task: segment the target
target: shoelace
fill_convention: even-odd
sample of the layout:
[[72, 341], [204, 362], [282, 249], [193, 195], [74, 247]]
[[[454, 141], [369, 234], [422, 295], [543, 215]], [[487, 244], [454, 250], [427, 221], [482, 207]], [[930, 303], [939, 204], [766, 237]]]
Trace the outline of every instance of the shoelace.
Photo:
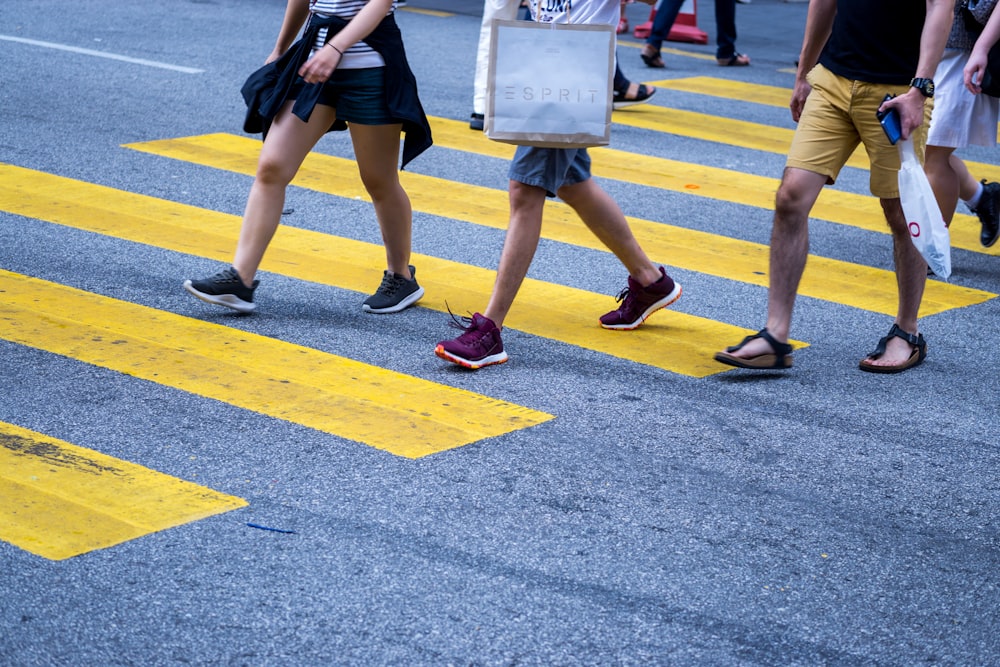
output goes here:
[[392, 296], [396, 290], [400, 288], [406, 281], [406, 279], [393, 273], [389, 272], [384, 275], [381, 283], [377, 291], [387, 296]]
[[451, 327], [459, 329], [465, 332], [468, 332], [474, 329], [472, 317], [457, 316], [450, 310], [450, 306], [446, 303], [446, 308], [451, 319], [447, 324]]
[[242, 282], [236, 272], [231, 269], [227, 269], [217, 273], [209, 279], [211, 283], [234, 284], [239, 283], [242, 287]]

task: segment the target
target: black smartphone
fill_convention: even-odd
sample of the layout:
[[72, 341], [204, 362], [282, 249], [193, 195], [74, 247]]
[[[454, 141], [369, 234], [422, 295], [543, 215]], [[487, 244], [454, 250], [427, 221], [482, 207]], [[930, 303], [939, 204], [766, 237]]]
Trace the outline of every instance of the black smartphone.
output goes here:
[[[894, 146], [901, 137], [901, 124], [899, 114], [894, 108], [886, 112], [877, 111], [876, 115], [887, 137]], [[893, 95], [888, 94], [883, 98], [883, 103], [893, 98]]]

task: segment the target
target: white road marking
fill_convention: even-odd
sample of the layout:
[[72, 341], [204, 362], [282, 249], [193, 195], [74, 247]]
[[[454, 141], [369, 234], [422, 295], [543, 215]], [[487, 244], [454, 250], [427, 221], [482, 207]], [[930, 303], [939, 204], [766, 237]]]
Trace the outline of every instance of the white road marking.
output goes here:
[[151, 67], [159, 68], [191, 74], [203, 73], [205, 70], [134, 58], [110, 53], [60, 44], [4, 35], [0, 35], [0, 40], [15, 42], [36, 46], [61, 50], [81, 54], [106, 58]]

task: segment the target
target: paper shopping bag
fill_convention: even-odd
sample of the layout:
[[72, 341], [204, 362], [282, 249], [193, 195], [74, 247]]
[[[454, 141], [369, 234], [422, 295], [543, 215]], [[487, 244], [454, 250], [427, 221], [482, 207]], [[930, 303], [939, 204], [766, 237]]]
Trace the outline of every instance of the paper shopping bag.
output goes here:
[[912, 139], [898, 141], [901, 160], [901, 166], [898, 176], [901, 203], [913, 243], [936, 276], [946, 280], [951, 274], [950, 237], [932, 189], [914, 150]]
[[487, 105], [484, 123], [485, 135], [496, 141], [521, 145], [566, 148], [608, 145], [610, 138], [615, 49], [615, 34], [611, 25], [545, 24], [528, 21], [495, 20], [493, 24], [487, 83]]

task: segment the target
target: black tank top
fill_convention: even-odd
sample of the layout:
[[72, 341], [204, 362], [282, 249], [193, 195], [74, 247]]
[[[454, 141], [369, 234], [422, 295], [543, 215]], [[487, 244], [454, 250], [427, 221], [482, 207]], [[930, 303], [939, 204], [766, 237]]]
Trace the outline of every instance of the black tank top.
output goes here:
[[853, 80], [894, 85], [904, 85], [910, 82], [918, 65], [920, 40], [926, 12], [926, 0], [837, 0], [837, 11], [831, 35], [818, 61], [835, 74]]

